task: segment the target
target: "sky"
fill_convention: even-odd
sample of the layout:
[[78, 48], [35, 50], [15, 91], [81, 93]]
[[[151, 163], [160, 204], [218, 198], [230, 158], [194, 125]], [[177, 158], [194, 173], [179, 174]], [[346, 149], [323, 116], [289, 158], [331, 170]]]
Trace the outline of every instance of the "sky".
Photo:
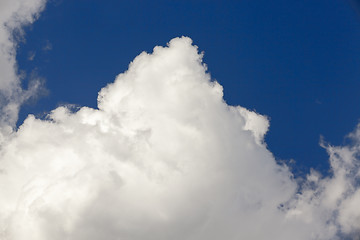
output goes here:
[[[285, 160], [293, 159], [307, 170], [312, 167], [325, 173], [328, 168], [326, 151], [319, 147], [320, 136], [332, 144], [342, 144], [345, 135], [354, 129], [360, 116], [360, 112], [355, 103], [360, 101], [357, 91], [360, 87], [359, 76], [360, 49], [358, 45], [360, 38], [360, 23], [359, 18], [349, 2], [340, 0], [320, 1], [272, 1], [229, 1], [225, 4], [220, 1], [159, 1], [155, 3], [148, 1], [87, 1], [51, 1], [37, 22], [27, 28], [26, 42], [20, 45], [17, 57], [19, 69], [25, 71], [29, 78], [33, 72], [46, 80], [48, 95], [22, 107], [19, 124], [29, 113], [40, 114], [51, 110], [60, 104], [66, 103], [96, 107], [96, 98], [98, 90], [114, 79], [115, 76], [126, 69], [129, 62], [142, 51], [150, 51], [155, 45], [165, 45], [171, 38], [188, 35], [201, 50], [205, 52], [204, 60], [213, 78], [219, 81], [224, 87], [224, 98], [229, 104], [242, 106], [268, 116], [271, 121], [271, 126], [266, 138], [269, 148], [278, 159]], [[51, 50], [43, 50], [45, 46], [51, 46]], [[35, 53], [33, 61], [28, 60]]]
[[0, 240], [45, 239], [197, 239], [296, 239], [301, 240], [360, 239], [360, 163], [358, 158], [360, 151], [359, 103], [360, 75], [360, 22], [358, 1], [333, 0], [307, 1], [138, 1], [0, 0], [0, 142]]

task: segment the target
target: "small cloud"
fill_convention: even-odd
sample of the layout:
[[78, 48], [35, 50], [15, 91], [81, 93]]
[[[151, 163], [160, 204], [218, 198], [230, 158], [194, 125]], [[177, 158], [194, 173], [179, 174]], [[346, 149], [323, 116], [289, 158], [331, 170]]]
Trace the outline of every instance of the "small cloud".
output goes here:
[[48, 40], [46, 40], [46, 42], [42, 49], [45, 53], [46, 52], [52, 50], [52, 45], [50, 41]]
[[28, 54], [28, 59], [29, 61], [33, 61], [36, 55], [36, 52], [34, 51], [29, 51]]

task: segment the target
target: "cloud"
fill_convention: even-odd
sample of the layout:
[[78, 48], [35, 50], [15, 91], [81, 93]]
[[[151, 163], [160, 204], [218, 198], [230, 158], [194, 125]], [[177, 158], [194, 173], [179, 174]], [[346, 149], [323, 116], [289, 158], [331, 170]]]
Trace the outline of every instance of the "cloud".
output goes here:
[[42, 49], [44, 52], [48, 52], [48, 51], [52, 50], [53, 47], [50, 41], [48, 39], [47, 41], [46, 39], [45, 44]]
[[[31, 88], [25, 90], [21, 88], [21, 77], [17, 74], [16, 51], [18, 41], [22, 40], [24, 34], [22, 29], [23, 27], [32, 23], [37, 19], [39, 14], [45, 8], [45, 0], [2, 0], [0, 3], [0, 81], [0, 142], [11, 132], [16, 123], [20, 105], [25, 101], [36, 94], [37, 89]], [[35, 83], [32, 83], [31, 86], [39, 86]]]
[[360, 127], [351, 136], [354, 145], [341, 147], [325, 146], [329, 154], [333, 175], [325, 178], [313, 171], [305, 182], [299, 184], [286, 166], [277, 164], [263, 140], [269, 126], [268, 118], [238, 106], [229, 106], [223, 99], [223, 90], [220, 84], [212, 80], [197, 48], [188, 37], [172, 39], [166, 47], [155, 47], [152, 54], [144, 52], [135, 58], [127, 71], [117, 76], [115, 81], [102, 89], [98, 96], [98, 109], [86, 107], [75, 109], [70, 106], [63, 106], [53, 110], [45, 121], [29, 115], [22, 125], [1, 144], [0, 152], [0, 238], [7, 240], [44, 240], [49, 239], [90, 240], [94, 239], [165, 240], [271, 239], [284, 240], [340, 239], [344, 236], [356, 238], [356, 233], [360, 230], [358, 205], [360, 201], [358, 156], [359, 151]]
[[36, 55], [36, 52], [34, 51], [29, 51], [28, 54], [28, 59], [29, 61], [33, 61]]

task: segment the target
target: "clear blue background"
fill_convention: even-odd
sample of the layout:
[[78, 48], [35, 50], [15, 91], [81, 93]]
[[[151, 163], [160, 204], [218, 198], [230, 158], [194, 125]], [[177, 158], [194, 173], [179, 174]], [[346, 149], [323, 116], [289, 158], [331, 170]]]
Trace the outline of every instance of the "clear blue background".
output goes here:
[[[205, 61], [213, 78], [220, 82], [224, 87], [225, 100], [232, 105], [240, 105], [271, 117], [270, 131], [266, 138], [269, 149], [274, 153], [277, 159], [296, 159], [298, 171], [307, 171], [309, 167], [313, 167], [325, 173], [328, 169], [327, 154], [319, 145], [320, 134], [324, 136], [325, 140], [333, 144], [342, 144], [346, 134], [354, 129], [360, 117], [360, 19], [347, 0], [291, 0], [185, 1], [168, 1], [64, 0], [50, 2], [38, 21], [27, 29], [26, 42], [20, 45], [18, 57], [19, 69], [24, 70], [28, 76], [24, 81], [25, 87], [31, 72], [44, 77], [49, 94], [35, 102], [25, 105], [21, 111], [20, 122], [31, 112], [40, 117], [60, 104], [69, 103], [96, 107], [97, 92], [108, 83], [113, 81], [116, 75], [126, 70], [130, 61], [143, 50], [150, 51], [156, 45], [165, 45], [171, 38], [184, 35], [192, 38], [201, 51], [205, 51]], [[28, 61], [29, 51], [36, 51], [35, 61]], [[52, 51], [42, 51], [48, 40], [52, 46]]]

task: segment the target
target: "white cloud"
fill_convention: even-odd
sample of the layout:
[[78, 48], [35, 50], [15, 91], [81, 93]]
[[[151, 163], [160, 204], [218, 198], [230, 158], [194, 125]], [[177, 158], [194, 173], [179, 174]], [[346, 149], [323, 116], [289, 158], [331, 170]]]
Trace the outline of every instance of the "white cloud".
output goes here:
[[[20, 78], [17, 74], [16, 53], [16, 48], [18, 41], [23, 35], [22, 27], [32, 23], [37, 19], [38, 15], [43, 9], [45, 5], [45, 0], [1, 0], [0, 3], [0, 142], [3, 141], [4, 137], [11, 132], [16, 123], [18, 115], [19, 108], [22, 103], [32, 96], [36, 94], [37, 88], [30, 88], [24, 91], [21, 87]], [[38, 84], [32, 84], [32, 86], [38, 86]]]
[[[65, 106], [52, 110], [48, 120], [40, 120], [30, 115], [20, 127], [0, 148], [0, 238], [5, 240], [86, 239], [173, 240], [250, 239], [257, 240], [268, 239], [287, 240], [336, 239], [343, 235], [351, 235], [359, 231], [359, 164], [356, 158], [359, 150], [358, 141], [351, 147], [327, 147], [334, 176], [323, 178], [313, 171], [302, 186], [295, 182], [288, 168], [277, 164], [263, 141], [269, 125], [267, 118], [243, 108], [230, 106], [224, 102], [222, 88], [218, 83], [211, 80], [202, 61], [202, 56], [188, 37], [172, 39], [167, 47], [155, 47], [152, 54], [142, 53], [130, 64], [128, 71], [117, 76], [116, 81], [99, 91], [98, 109], [84, 107], [75, 112]], [[352, 135], [352, 139], [360, 139], [359, 129]]]

